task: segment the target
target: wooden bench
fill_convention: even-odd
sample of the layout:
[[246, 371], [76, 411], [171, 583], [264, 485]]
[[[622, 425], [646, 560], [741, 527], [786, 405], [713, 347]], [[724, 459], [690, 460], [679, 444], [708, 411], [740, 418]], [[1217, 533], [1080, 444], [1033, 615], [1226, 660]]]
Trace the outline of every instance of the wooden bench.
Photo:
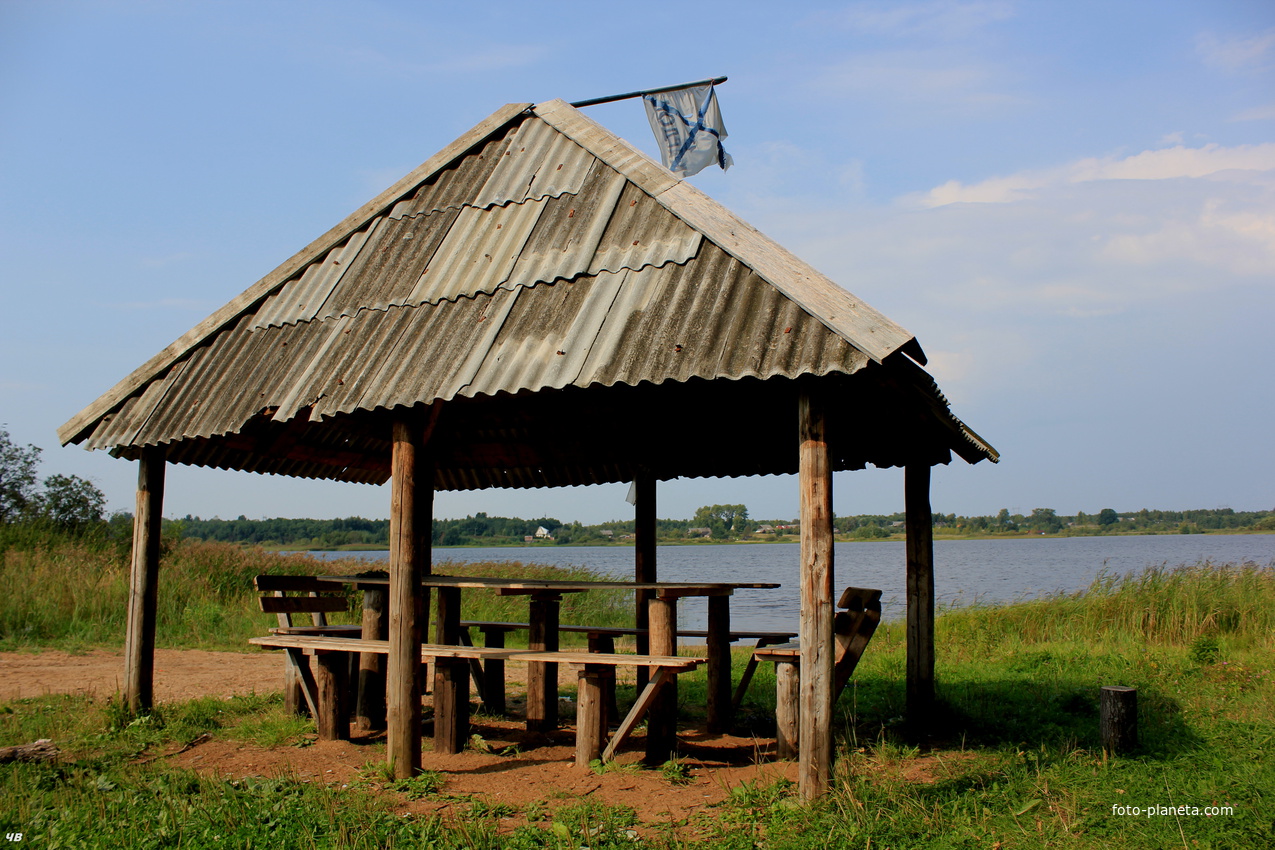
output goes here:
[[[706, 662], [705, 658], [563, 651], [549, 651], [422, 644], [421, 658], [435, 662], [435, 753], [454, 753], [463, 750], [468, 722], [468, 661], [475, 660], [565, 663], [580, 669], [580, 688], [577, 706], [576, 765], [585, 768], [593, 759], [609, 760], [632, 732], [663, 686], [678, 674], [687, 672]], [[316, 657], [317, 676], [310, 676], [308, 664], [302, 667], [305, 686], [316, 709], [315, 716], [321, 739], [348, 738], [348, 728], [343, 729], [343, 696], [346, 692], [342, 678], [349, 665], [344, 656], [350, 653], [389, 654], [389, 640], [277, 634], [249, 639], [254, 645], [285, 650], [291, 658], [309, 653]], [[608, 673], [618, 666], [647, 667], [656, 671], [604, 749], [608, 709], [602, 693]]]
[[[503, 661], [494, 659], [482, 664], [476, 659], [471, 662], [471, 671], [475, 685], [485, 710], [499, 714], [505, 711], [505, 698]], [[731, 630], [728, 641], [755, 640], [756, 644], [734, 693], [731, 712], [736, 711], [744, 698], [758, 663], [755, 650], [790, 641], [797, 637], [796, 632], [755, 631]], [[586, 634], [589, 652], [614, 653], [616, 637], [634, 637], [647, 632], [631, 627], [603, 627], [568, 625], [558, 625], [558, 632]], [[512, 622], [460, 621], [460, 640], [467, 645], [474, 646], [470, 629], [476, 629], [483, 634], [484, 645], [488, 647], [504, 647], [506, 633], [529, 630], [529, 624]], [[615, 713], [615, 688], [613, 680], [605, 686], [605, 696], [611, 711]], [[706, 630], [678, 630], [678, 637], [708, 638], [709, 634]]]
[[[880, 590], [849, 587], [842, 594], [837, 604], [842, 610], [836, 613], [834, 619], [835, 654], [834, 659], [835, 676], [833, 698], [835, 704], [856, 666], [881, 619]], [[754, 650], [754, 657], [774, 662], [776, 667], [776, 751], [779, 759], [797, 758], [799, 729], [800, 645], [797, 641]]]
[[[278, 626], [271, 629], [271, 633], [282, 634], [358, 638], [362, 636], [362, 628], [358, 625], [329, 625], [326, 614], [349, 610], [346, 588], [340, 584], [321, 581], [311, 576], [279, 575], [257, 575], [254, 580], [255, 588], [264, 595], [258, 597], [262, 612], [277, 614]], [[307, 707], [313, 715], [315, 707], [309, 698], [310, 692], [303, 687], [304, 675], [302, 668], [308, 671], [309, 666], [308, 657], [287, 655], [285, 662], [285, 703], [290, 712], [304, 714]], [[294, 623], [293, 616], [298, 614], [310, 614], [311, 623], [304, 625]]]
[[[345, 583], [322, 580], [312, 576], [278, 575], [259, 575], [254, 578], [255, 588], [264, 594], [259, 600], [262, 611], [278, 614], [279, 626], [270, 630], [271, 634], [325, 637], [387, 639], [388, 621], [385, 615], [387, 593], [383, 588], [363, 592], [362, 624], [331, 625], [327, 621], [327, 613], [349, 611], [349, 588]], [[349, 657], [351, 667], [347, 676], [354, 704], [356, 723], [361, 732], [385, 727], [385, 662], [383, 656], [372, 652]], [[308, 656], [288, 654], [285, 672], [285, 704], [294, 713], [304, 713], [305, 707], [317, 717], [311, 697], [313, 693], [304, 687], [301, 670], [309, 667]], [[291, 615], [310, 612], [312, 623], [296, 624]]]

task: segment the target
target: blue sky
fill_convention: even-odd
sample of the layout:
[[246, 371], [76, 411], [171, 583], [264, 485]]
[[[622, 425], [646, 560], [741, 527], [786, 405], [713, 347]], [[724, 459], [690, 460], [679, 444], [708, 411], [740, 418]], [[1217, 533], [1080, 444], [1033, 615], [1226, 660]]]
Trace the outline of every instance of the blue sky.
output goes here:
[[[1219, 507], [1275, 508], [1275, 332], [1275, 4], [1226, 0], [1123, 2], [715, 3], [77, 2], [11, 0], [0, 5], [0, 277], [5, 319], [0, 344], [0, 419], [16, 441], [45, 448], [43, 470], [93, 478], [116, 509], [131, 509], [135, 465], [56, 443], [55, 428], [146, 359], [503, 103], [585, 98], [727, 74], [719, 95], [736, 167], [691, 178], [701, 188], [915, 334], [955, 411], [1004, 453], [1001, 465], [956, 463], [935, 471], [934, 509], [949, 512]], [[170, 470], [166, 516], [386, 516], [389, 490], [179, 467]], [[593, 522], [632, 515], [621, 487], [439, 494], [437, 516], [482, 511]], [[796, 515], [796, 481], [776, 476], [745, 481], [670, 482], [660, 489], [661, 516], [689, 516], [699, 504], [744, 502], [760, 518]], [[900, 470], [838, 474], [834, 498], [838, 514], [901, 510]], [[653, 155], [656, 148], [639, 101], [590, 108], [589, 115]]]

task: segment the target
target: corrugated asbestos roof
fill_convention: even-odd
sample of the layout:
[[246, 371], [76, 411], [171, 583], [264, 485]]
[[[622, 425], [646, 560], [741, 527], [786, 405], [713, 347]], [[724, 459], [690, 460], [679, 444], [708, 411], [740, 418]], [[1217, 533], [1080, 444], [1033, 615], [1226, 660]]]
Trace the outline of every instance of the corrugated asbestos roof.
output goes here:
[[[558, 100], [528, 111], [505, 108], [337, 228], [219, 312], [62, 427], [62, 440], [127, 453], [141, 446], [167, 444], [173, 460], [354, 480], [384, 480], [383, 464], [358, 462], [385, 447], [354, 436], [309, 441], [307, 451], [325, 453], [316, 466], [293, 444], [287, 461], [243, 458], [279, 450], [279, 444], [243, 439], [254, 428], [317, 423], [344, 415], [436, 402], [564, 389], [855, 373], [902, 350], [924, 360], [910, 335], [571, 108]], [[967, 443], [966, 459], [995, 458], [995, 452], [956, 421], [933, 386], [934, 414]], [[596, 481], [626, 473], [597, 468]]]

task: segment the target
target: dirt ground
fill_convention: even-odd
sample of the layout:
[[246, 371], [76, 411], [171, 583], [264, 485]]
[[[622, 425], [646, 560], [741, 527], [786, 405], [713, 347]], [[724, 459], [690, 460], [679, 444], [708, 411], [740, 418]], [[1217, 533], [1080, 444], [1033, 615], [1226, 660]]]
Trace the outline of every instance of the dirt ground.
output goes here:
[[[443, 792], [420, 801], [395, 800], [397, 810], [449, 814], [466, 813], [475, 802], [518, 808], [537, 801], [547, 810], [588, 801], [631, 807], [647, 828], [665, 824], [682, 824], [697, 813], [722, 801], [740, 784], [768, 785], [780, 778], [796, 780], [796, 764], [773, 761], [773, 738], [709, 735], [701, 729], [685, 728], [679, 732], [679, 757], [688, 769], [688, 784], [674, 785], [657, 770], [636, 769], [643, 748], [641, 732], [630, 739], [616, 762], [627, 766], [597, 774], [574, 767], [574, 736], [570, 703], [563, 701], [563, 729], [550, 735], [526, 733], [519, 721], [475, 716], [471, 731], [485, 746], [455, 755], [433, 755], [426, 737], [423, 767], [446, 775]], [[213, 737], [165, 756], [171, 764], [229, 778], [291, 776], [303, 780], [347, 785], [357, 780], [363, 767], [384, 760], [383, 735], [355, 736], [349, 741], [316, 742], [305, 747], [287, 746], [271, 749]], [[156, 650], [154, 693], [158, 702], [279, 691], [282, 683], [282, 659], [275, 654]], [[82, 654], [58, 652], [0, 653], [0, 702], [50, 693], [73, 693], [105, 698], [119, 691], [123, 673], [123, 653], [99, 650]], [[511, 708], [517, 712], [521, 670], [509, 665]], [[511, 827], [523, 821], [517, 814], [510, 821]], [[562, 681], [566, 685], [571, 671], [564, 669]]]

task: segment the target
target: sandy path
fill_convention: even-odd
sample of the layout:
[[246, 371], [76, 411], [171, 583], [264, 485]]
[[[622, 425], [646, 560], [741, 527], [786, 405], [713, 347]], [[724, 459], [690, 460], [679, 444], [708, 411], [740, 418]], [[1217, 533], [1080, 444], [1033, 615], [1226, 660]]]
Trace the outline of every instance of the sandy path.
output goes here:
[[[271, 654], [158, 649], [155, 654], [154, 694], [157, 701], [183, 700], [203, 696], [226, 696], [277, 691], [282, 688], [282, 656]], [[108, 697], [122, 690], [124, 663], [122, 651], [95, 650], [79, 654], [56, 651], [0, 653], [0, 702], [58, 692]]]

